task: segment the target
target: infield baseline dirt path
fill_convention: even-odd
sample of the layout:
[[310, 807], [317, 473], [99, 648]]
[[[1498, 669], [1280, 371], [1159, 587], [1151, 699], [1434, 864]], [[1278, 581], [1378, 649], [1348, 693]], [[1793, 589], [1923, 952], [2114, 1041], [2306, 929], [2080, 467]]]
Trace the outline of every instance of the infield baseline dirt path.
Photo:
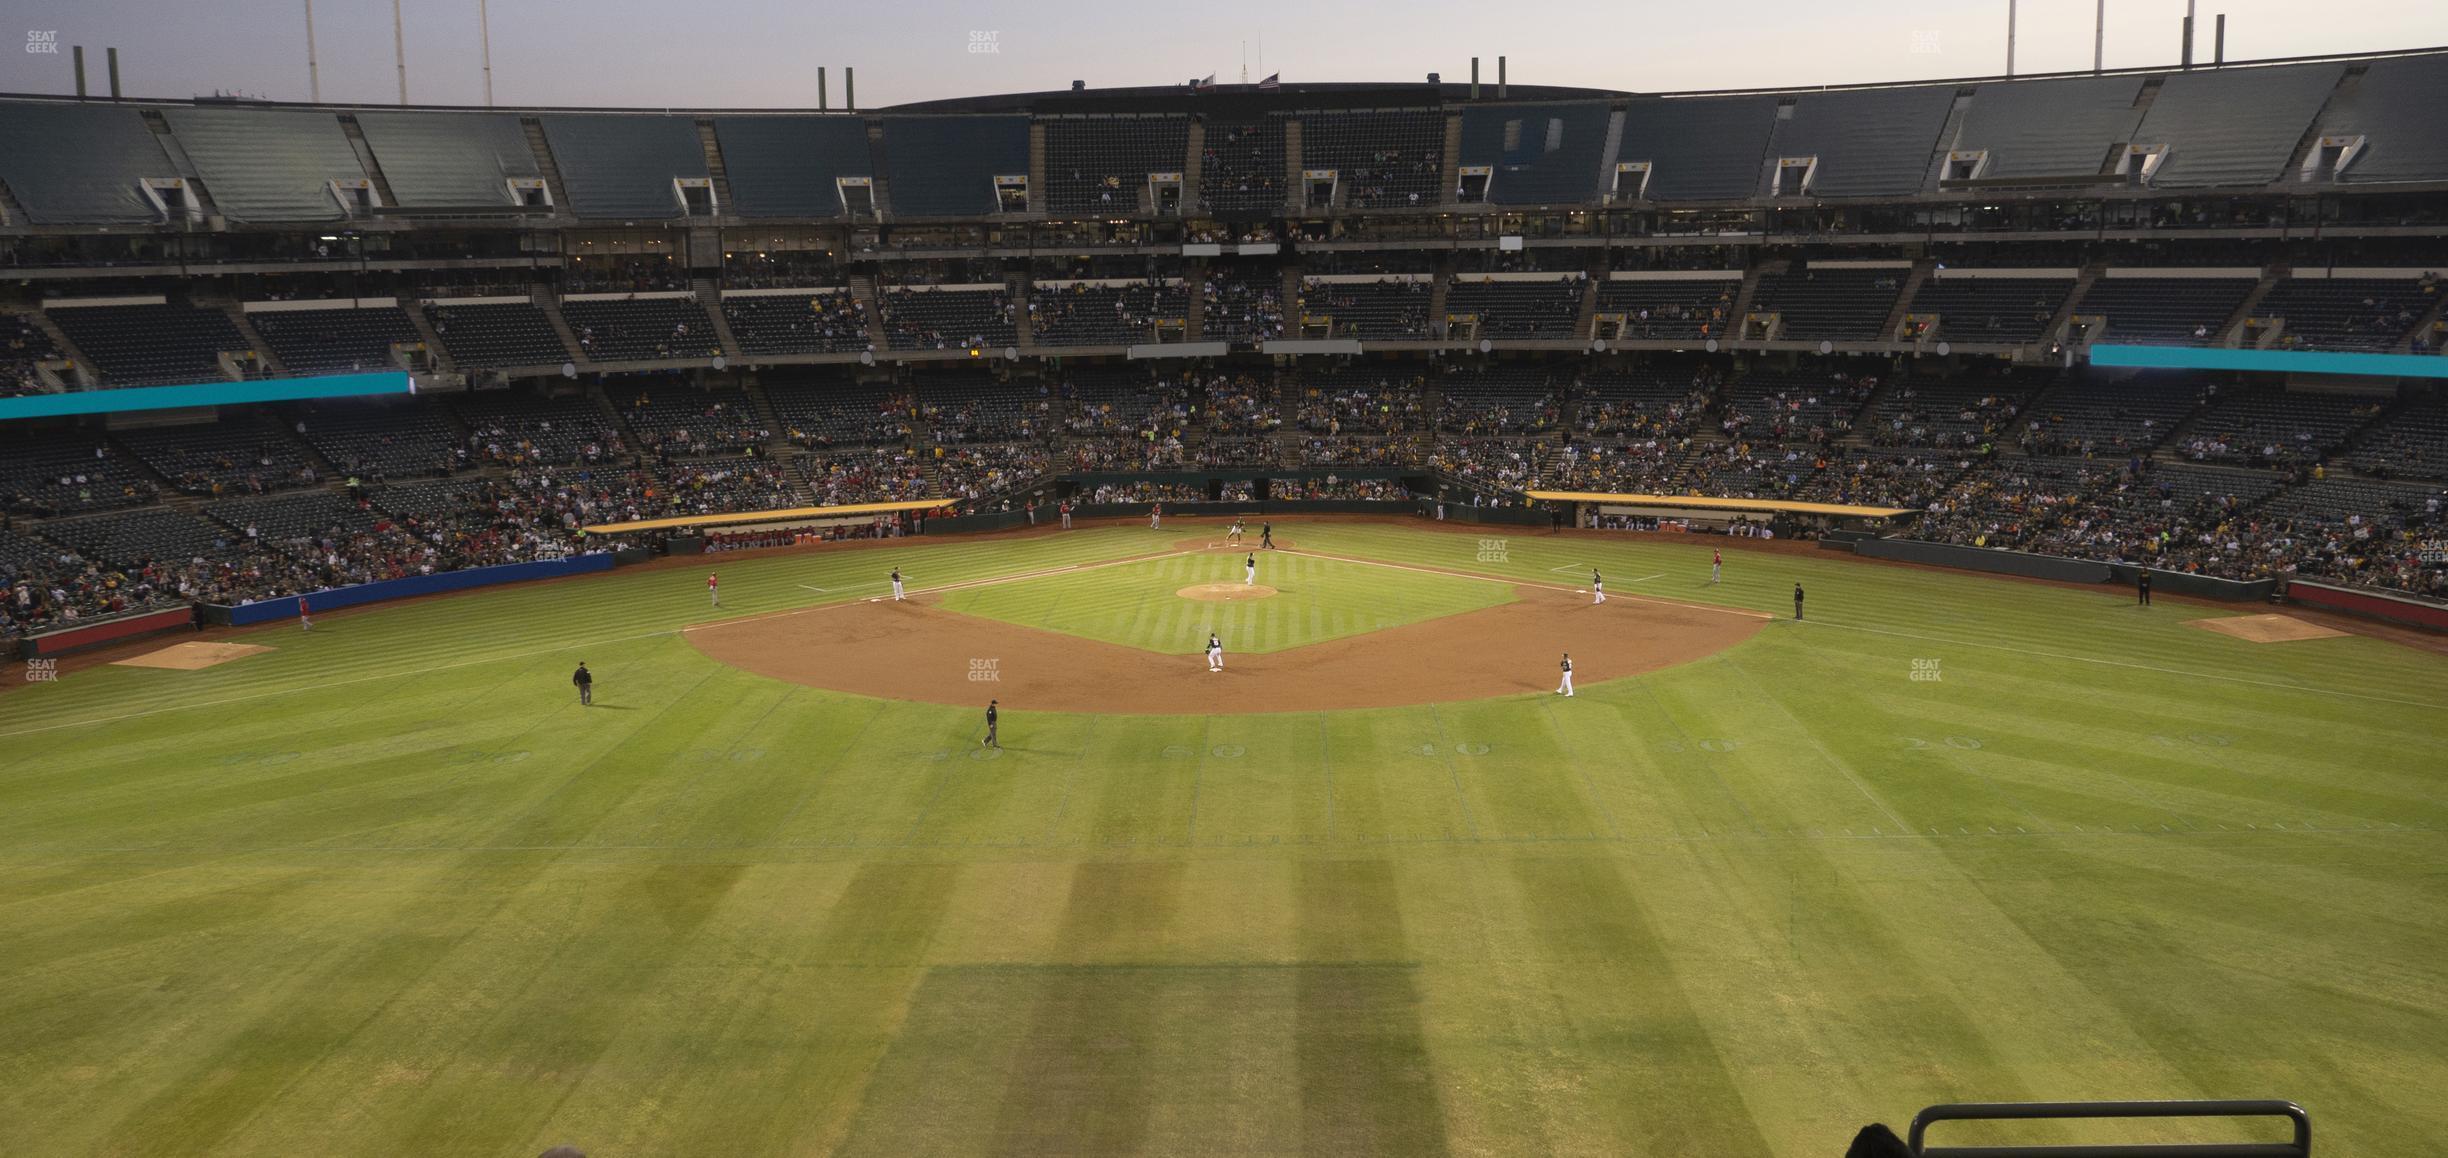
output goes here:
[[1398, 706], [1555, 690], [1561, 653], [1572, 651], [1581, 686], [1692, 661], [1748, 639], [1768, 621], [1757, 613], [1620, 596], [1601, 606], [1569, 587], [1513, 582], [1514, 603], [1267, 654], [1226, 655], [1226, 670], [1212, 674], [1198, 651], [1169, 655], [947, 611], [928, 593], [906, 602], [852, 602], [689, 628], [684, 637], [709, 657], [771, 678], [855, 694], [947, 704], [981, 705], [990, 697], [1013, 709], [1134, 714], [1258, 713]]

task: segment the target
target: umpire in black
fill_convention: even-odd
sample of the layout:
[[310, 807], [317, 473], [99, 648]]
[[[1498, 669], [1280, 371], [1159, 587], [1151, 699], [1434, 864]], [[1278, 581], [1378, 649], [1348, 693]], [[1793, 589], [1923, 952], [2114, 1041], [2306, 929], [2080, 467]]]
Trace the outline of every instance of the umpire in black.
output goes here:
[[583, 706], [591, 705], [591, 692], [593, 677], [582, 660], [570, 680], [578, 691], [579, 701]]
[[2151, 594], [2152, 580], [2150, 570], [2146, 567], [2137, 569], [2137, 590], [2138, 606], [2151, 606]]
[[985, 713], [985, 731], [981, 742], [982, 746], [1000, 748], [997, 736], [998, 716], [997, 700], [991, 698]]
[[1793, 591], [1794, 609], [1794, 618], [1801, 621], [1804, 617], [1804, 607], [1805, 593], [1802, 585], [1798, 581]]

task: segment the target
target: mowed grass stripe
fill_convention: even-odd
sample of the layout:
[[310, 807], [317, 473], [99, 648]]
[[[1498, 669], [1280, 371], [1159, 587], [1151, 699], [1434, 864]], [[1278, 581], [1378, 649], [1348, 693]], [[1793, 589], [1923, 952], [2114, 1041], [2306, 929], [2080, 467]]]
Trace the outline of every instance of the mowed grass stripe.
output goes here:
[[[2448, 762], [2431, 710], [2265, 685], [2318, 683], [2407, 700], [2443, 686], [2436, 657], [2363, 639], [2252, 647], [2097, 594], [1811, 557], [1732, 555], [1726, 586], [1705, 587], [1705, 542], [1512, 537], [1509, 562], [1476, 563], [1476, 538], [1398, 526], [1291, 523], [1300, 547], [1557, 582], [1538, 568], [1593, 561], [1633, 593], [1780, 608], [1794, 573], [1811, 583], [1814, 623], [1778, 623], [1719, 656], [1558, 697], [1286, 716], [1010, 717], [1000, 756], [978, 754], [974, 711], [781, 686], [711, 663], [670, 631], [711, 615], [694, 568], [511, 591], [331, 617], [316, 634], [266, 633], [283, 651], [203, 673], [84, 672], [0, 702], [1, 729], [69, 724], [0, 741], [0, 926], [0, 1152], [537, 1151], [562, 1141], [617, 1152], [1084, 1152], [1103, 1140], [1149, 1152], [1601, 1153], [1650, 1148], [1829, 1154], [1863, 1121], [1939, 1100], [2295, 1095], [2354, 1153], [2417, 1154], [2441, 1131], [2448, 937], [2436, 768]], [[1145, 551], [1172, 541], [1138, 533], [712, 560], [745, 615], [816, 605], [803, 562], [882, 589], [882, 559], [900, 556], [919, 587], [952, 580], [927, 552], [977, 549], [981, 577]], [[1239, 581], [1237, 556], [1166, 558], [1155, 601], [1189, 581]], [[76, 724], [238, 686], [275, 693], [239, 706]], [[1369, 621], [1371, 593], [1301, 609], [1301, 624]], [[603, 672], [600, 708], [577, 709], [565, 678], [577, 657]], [[1262, 558], [1267, 583], [1358, 564]], [[1115, 566], [1051, 587], [1057, 610]], [[1913, 658], [1940, 659], [1938, 682], [1911, 680]]]

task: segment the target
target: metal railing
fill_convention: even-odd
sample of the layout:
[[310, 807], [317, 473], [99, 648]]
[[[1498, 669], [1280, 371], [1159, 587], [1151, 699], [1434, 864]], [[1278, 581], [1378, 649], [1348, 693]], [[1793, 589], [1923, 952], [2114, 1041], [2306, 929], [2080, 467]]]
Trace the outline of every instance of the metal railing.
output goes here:
[[[1914, 1117], [1907, 1140], [1910, 1151], [1921, 1158], [2310, 1158], [2311, 1130], [2308, 1114], [2294, 1102], [2281, 1100], [2193, 1100], [2185, 1101], [1982, 1103], [1941, 1104], [1925, 1108]], [[1931, 1147], [1925, 1144], [1927, 1128], [1935, 1122], [2071, 1119], [2160, 1118], [2168, 1117], [2284, 1117], [2292, 1122], [2293, 1140], [2285, 1143], [2206, 1143]]]

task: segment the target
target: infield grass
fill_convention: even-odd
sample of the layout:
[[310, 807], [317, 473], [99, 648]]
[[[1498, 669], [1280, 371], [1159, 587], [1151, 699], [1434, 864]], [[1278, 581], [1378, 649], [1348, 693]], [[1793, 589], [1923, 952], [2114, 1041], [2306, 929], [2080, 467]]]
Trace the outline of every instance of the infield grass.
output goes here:
[[[278, 650], [197, 673], [98, 667], [0, 698], [0, 1154], [529, 1153], [566, 1140], [597, 1154], [1476, 1154], [1837, 1155], [1858, 1125], [1948, 1100], [2287, 1096], [2311, 1108], [2325, 1154], [2429, 1156], [2448, 1131], [2448, 660], [2359, 636], [2259, 646], [2182, 625], [2223, 609], [1818, 557], [1729, 552], [1726, 583], [1706, 585], [1707, 541], [1511, 537], [1487, 560], [1477, 536], [1396, 525], [1298, 523], [1305, 551], [1554, 583], [1597, 563], [1626, 615], [1654, 596], [1789, 613], [1792, 582], [1808, 584], [1810, 614], [1697, 663], [1553, 695], [1387, 710], [1200, 717], [1007, 716], [1001, 754], [979, 753], [969, 711], [785, 686], [707, 661], [674, 632], [688, 623], [878, 594], [896, 561], [918, 588], [1145, 554], [1145, 529], [719, 559], [727, 608], [707, 608], [701, 570], [655, 570], [399, 605], [246, 636]], [[1132, 566], [951, 593], [1102, 591]], [[2123, 1135], [2202, 1141], [2235, 1129], [2159, 1122]], [[565, 680], [581, 657], [599, 674], [597, 708], [580, 710]], [[1371, 616], [1384, 584], [1361, 568], [1348, 613]], [[2100, 1141], [2100, 1132], [2055, 1127], [2013, 1138]]]
[[[1395, 568], [1289, 552], [1199, 551], [1150, 560], [947, 592], [942, 601], [946, 609], [1168, 654], [1199, 652], [1212, 631], [1232, 653], [1268, 653], [1493, 606], [1514, 598], [1507, 584], [1416, 569]], [[1274, 596], [1238, 601], [1195, 599], [1177, 593], [1199, 585], [1248, 586], [1245, 562], [1254, 555], [1259, 561], [1257, 584], [1274, 588]]]

